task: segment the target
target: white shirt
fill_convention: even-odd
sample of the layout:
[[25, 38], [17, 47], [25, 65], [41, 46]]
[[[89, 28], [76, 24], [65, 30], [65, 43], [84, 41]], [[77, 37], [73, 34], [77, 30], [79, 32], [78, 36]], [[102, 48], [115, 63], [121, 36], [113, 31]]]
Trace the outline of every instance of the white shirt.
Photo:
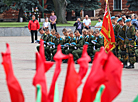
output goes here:
[[96, 28], [96, 29], [101, 30], [102, 24], [103, 24], [102, 20], [101, 22], [97, 22], [95, 26], [96, 27], [101, 26], [100, 28]]
[[91, 22], [91, 20], [89, 19], [86, 20], [85, 18], [83, 21], [83, 24], [84, 22], [87, 27]]
[[50, 28], [50, 23], [48, 22], [44, 22], [43, 25], [43, 27], [47, 27]]

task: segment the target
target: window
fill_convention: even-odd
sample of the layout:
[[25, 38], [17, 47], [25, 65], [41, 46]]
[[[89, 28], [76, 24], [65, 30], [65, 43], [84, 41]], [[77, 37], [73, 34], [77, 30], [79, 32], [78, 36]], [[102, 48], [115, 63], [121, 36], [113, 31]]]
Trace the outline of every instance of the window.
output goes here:
[[113, 0], [113, 6], [114, 8], [112, 9], [117, 10], [122, 10], [122, 0]]

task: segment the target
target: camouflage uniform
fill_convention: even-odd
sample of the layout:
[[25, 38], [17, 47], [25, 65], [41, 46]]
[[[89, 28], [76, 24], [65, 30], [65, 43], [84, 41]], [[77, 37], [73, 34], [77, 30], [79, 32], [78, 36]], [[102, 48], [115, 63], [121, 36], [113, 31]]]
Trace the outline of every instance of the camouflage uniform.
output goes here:
[[136, 35], [136, 41], [135, 39], [136, 43], [135, 52], [136, 58], [137, 63], [138, 61], [138, 37]]
[[126, 53], [126, 48], [124, 48], [125, 41], [126, 35], [125, 36], [127, 26], [125, 24], [124, 26], [120, 26], [118, 34], [118, 43], [119, 47], [118, 56], [119, 60], [123, 61], [124, 67], [127, 65], [128, 56], [127, 58]]
[[[129, 59], [130, 65], [134, 65], [134, 64], [136, 60], [135, 55], [135, 49], [134, 48], [135, 44], [134, 46], [135, 38], [135, 28], [132, 24], [130, 27], [127, 27], [126, 34], [125, 45], [126, 43], [126, 53], [127, 51], [126, 57], [130, 58]], [[133, 47], [131, 47], [132, 44]]]
[[114, 50], [113, 48], [113, 52], [116, 57], [118, 57], [118, 34], [120, 26], [120, 25], [116, 23], [113, 28], [114, 29], [115, 39], [117, 46], [116, 46]]

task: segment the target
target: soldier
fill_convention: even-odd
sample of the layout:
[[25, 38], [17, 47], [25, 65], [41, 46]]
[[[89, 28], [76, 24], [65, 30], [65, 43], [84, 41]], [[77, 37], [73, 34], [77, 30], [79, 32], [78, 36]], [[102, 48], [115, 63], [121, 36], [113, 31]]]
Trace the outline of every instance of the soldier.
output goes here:
[[101, 50], [99, 49], [104, 45], [103, 41], [103, 37], [99, 34], [99, 30], [95, 30], [94, 32], [95, 40], [90, 41], [93, 43], [94, 47], [93, 48], [93, 54], [94, 56], [96, 52]]
[[[43, 40], [46, 38], [46, 34], [43, 29], [44, 28], [40, 28], [39, 31], [39, 32], [41, 35], [40, 41], [42, 39]], [[39, 51], [39, 47], [41, 46], [37, 46], [36, 48], [38, 52]], [[38, 42], [39, 42], [39, 41], [38, 40]]]
[[56, 36], [55, 43], [50, 44], [54, 46], [51, 48], [50, 47], [50, 52], [52, 55], [52, 59], [51, 59], [53, 62], [53, 56], [56, 54], [57, 50], [57, 46], [60, 45], [58, 44], [63, 45], [63, 39], [61, 38], [59, 33], [57, 32], [56, 31], [55, 36]]
[[46, 29], [45, 32], [46, 32], [46, 36], [44, 40], [46, 43], [45, 52], [46, 56], [46, 60], [48, 60], [48, 62], [51, 58], [50, 50], [49, 50], [51, 46], [51, 42], [54, 42], [52, 41], [53, 39], [52, 33], [51, 35], [49, 29]]
[[77, 37], [78, 35], [77, 40], [76, 46], [74, 43], [74, 46], [75, 50], [71, 53], [73, 54], [75, 63], [77, 63], [77, 61], [80, 57], [82, 53], [84, 42], [85, 44], [85, 40], [86, 42], [88, 38], [87, 37], [87, 30], [85, 29], [82, 30], [83, 36], [84, 37], [80, 36], [80, 34], [81, 33], [77, 32], [78, 33]]
[[127, 67], [125, 68], [130, 69], [134, 68], [134, 64], [136, 60], [135, 55], [135, 49], [134, 48], [135, 44], [134, 46], [135, 38], [135, 28], [131, 23], [131, 19], [128, 19], [124, 22], [126, 22], [127, 28], [126, 32], [125, 45], [124, 46], [126, 49], [127, 54], [126, 55], [129, 59], [130, 65]]
[[39, 9], [36, 7], [34, 11], [35, 16], [38, 21], [39, 15]]
[[115, 29], [118, 30], [118, 34], [117, 32], [118, 36], [118, 43], [119, 47], [118, 56], [119, 60], [123, 62], [124, 68], [128, 67], [127, 66], [127, 62], [128, 58], [126, 56], [126, 48], [124, 48], [125, 39], [126, 35], [125, 37], [126, 29], [126, 24], [125, 26], [124, 22], [122, 18], [119, 18], [117, 22], [118, 22], [120, 26], [119, 29]]
[[[87, 35], [88, 39], [87, 41], [88, 43], [88, 50], [87, 48], [88, 55], [92, 57], [93, 55], [93, 50], [94, 44], [91, 42], [96, 39], [95, 38], [93, 34], [93, 30], [91, 29], [89, 29], [88, 32], [88, 37]], [[86, 42], [85, 41], [85, 43], [86, 43]]]

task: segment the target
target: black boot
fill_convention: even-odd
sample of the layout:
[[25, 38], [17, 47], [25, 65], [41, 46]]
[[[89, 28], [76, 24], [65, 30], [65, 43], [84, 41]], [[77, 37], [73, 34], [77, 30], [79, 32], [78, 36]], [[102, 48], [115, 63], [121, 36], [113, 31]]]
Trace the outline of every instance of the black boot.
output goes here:
[[127, 62], [123, 62], [123, 68], [127, 68], [128, 66], [127, 67]]
[[126, 69], [134, 69], [134, 64], [130, 64]]

